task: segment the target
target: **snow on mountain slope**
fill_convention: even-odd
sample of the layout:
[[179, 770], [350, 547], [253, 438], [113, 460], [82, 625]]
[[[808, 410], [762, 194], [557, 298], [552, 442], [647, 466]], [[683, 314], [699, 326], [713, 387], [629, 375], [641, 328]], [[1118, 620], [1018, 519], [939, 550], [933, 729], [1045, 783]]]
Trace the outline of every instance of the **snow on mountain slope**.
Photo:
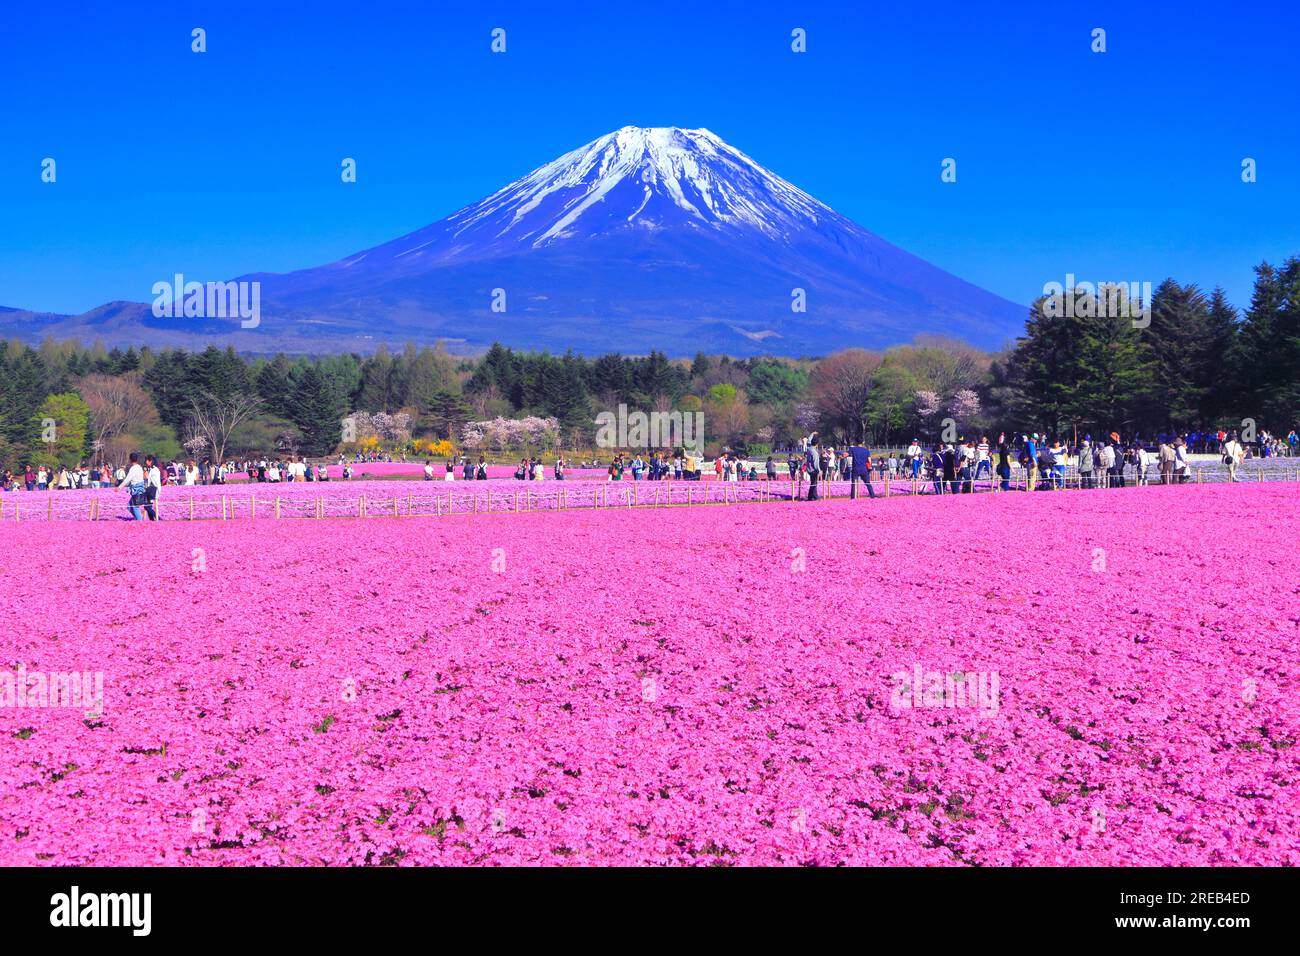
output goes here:
[[[603, 229], [590, 227], [629, 223], [652, 228], [663, 224], [668, 205], [701, 224], [750, 226], [772, 237], [782, 237], [791, 229], [816, 224], [820, 217], [836, 217], [829, 208], [761, 167], [705, 129], [694, 130], [624, 127], [560, 158], [448, 219], [457, 237], [471, 228], [487, 224], [500, 225], [505, 213], [510, 214], [497, 236], [513, 235], [536, 246], [573, 234], [592, 235]], [[642, 199], [629, 215], [621, 212], [583, 218], [623, 183], [632, 184], [632, 192], [640, 191]], [[557, 211], [551, 197], [562, 203]]]

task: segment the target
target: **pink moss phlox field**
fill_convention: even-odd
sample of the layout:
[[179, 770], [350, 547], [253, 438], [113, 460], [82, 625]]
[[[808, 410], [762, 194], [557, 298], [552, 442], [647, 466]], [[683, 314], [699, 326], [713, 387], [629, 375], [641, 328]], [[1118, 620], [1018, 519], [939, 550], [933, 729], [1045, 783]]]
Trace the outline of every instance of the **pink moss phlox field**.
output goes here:
[[[1300, 863], [1297, 751], [1300, 584], [1294, 540], [1300, 511], [1293, 486], [1259, 485], [764, 505], [357, 521], [17, 523], [0, 526], [6, 628], [1, 665], [36, 672], [103, 672], [104, 712], [88, 717], [80, 708], [0, 708], [0, 864], [255, 864], [1226, 865]], [[898, 676], [916, 673], [997, 676], [996, 708], [901, 705]]]

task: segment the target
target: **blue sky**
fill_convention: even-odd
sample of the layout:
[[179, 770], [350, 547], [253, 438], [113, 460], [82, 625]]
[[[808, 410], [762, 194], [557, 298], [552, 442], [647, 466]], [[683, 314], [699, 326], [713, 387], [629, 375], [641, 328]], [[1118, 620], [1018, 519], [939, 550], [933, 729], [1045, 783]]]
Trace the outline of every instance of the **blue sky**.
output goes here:
[[[1248, 303], [1253, 265], [1300, 253], [1300, 7], [1292, 3], [815, 3], [603, 4], [575, 7], [487, 3], [469, 13], [437, 3], [86, 3], [87, 10], [9, 3], [0, 16], [0, 305], [76, 313], [113, 299], [149, 300], [151, 284], [178, 271], [203, 280], [324, 264], [429, 224], [584, 142], [624, 125], [706, 127], [761, 163], [884, 238], [1004, 297], [1025, 303], [1068, 272], [1092, 281], [1181, 281], [1224, 286], [1239, 306]], [[340, 183], [340, 160], [357, 159], [358, 183]], [[507, 54], [489, 52], [493, 27], [507, 29]], [[190, 30], [207, 30], [208, 53], [190, 53]], [[808, 53], [791, 53], [790, 30], [807, 30]], [[1258, 183], [1241, 183], [1242, 158], [1258, 161]], [[944, 157], [957, 159], [957, 183], [939, 181]], [[41, 160], [56, 159], [58, 182], [40, 182]], [[1107, 53], [1089, 50], [1094, 27], [1107, 30]]]

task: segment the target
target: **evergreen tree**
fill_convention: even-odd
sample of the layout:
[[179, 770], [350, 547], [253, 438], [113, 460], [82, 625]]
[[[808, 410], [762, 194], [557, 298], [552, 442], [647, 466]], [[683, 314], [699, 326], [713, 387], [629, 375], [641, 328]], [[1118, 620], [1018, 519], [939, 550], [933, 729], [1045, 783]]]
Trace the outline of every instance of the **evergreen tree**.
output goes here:
[[343, 407], [327, 379], [314, 365], [308, 365], [298, 380], [291, 418], [302, 434], [302, 450], [306, 455], [318, 456], [331, 454], [341, 440]]
[[143, 381], [153, 400], [162, 421], [174, 430], [179, 431], [191, 408], [191, 398], [195, 393], [189, 374], [189, 355], [183, 350], [162, 350], [153, 364], [144, 374]]
[[394, 360], [385, 346], [380, 346], [376, 353], [361, 365], [361, 382], [356, 404], [358, 409], [370, 412], [393, 412], [401, 406], [401, 397], [395, 390]]
[[292, 375], [293, 367], [284, 354], [280, 353], [270, 362], [265, 364], [258, 373], [256, 379], [256, 390], [263, 402], [263, 408], [267, 413], [280, 417], [290, 417], [290, 409], [294, 400]]
[[13, 346], [6, 342], [0, 342], [0, 435], [8, 446], [21, 450], [25, 448], [30, 420], [48, 394], [66, 390], [66, 378], [51, 369], [40, 353], [21, 345]]
[[250, 373], [246, 364], [232, 348], [220, 349], [209, 345], [204, 351], [191, 356], [187, 365], [186, 386], [191, 394], [205, 392], [224, 400], [229, 399], [238, 394], [250, 392], [252, 386]]
[[1201, 422], [1203, 426], [1214, 428], [1240, 403], [1242, 388], [1236, 373], [1237, 351], [1238, 312], [1228, 301], [1223, 288], [1216, 287], [1210, 297], [1200, 367], [1200, 380], [1196, 383], [1201, 395]]
[[1203, 294], [1193, 285], [1181, 286], [1172, 279], [1166, 279], [1157, 289], [1152, 300], [1149, 326], [1139, 331], [1140, 356], [1148, 375], [1142, 398], [1142, 428], [1172, 434], [1199, 425], [1202, 385], [1205, 380], [1206, 342], [1209, 323], [1209, 305]]
[[457, 442], [461, 427], [470, 419], [470, 409], [462, 397], [449, 391], [444, 390], [437, 393], [433, 399], [428, 417], [430, 425], [439, 436]]
[[1150, 375], [1139, 348], [1138, 330], [1134, 330], [1131, 317], [1122, 314], [1073, 320], [1082, 324], [1075, 357], [1069, 362], [1067, 375], [1072, 384], [1063, 408], [1068, 418], [1057, 426], [1054, 435], [1065, 437], [1067, 424], [1095, 434], [1115, 430], [1124, 433], [1133, 429]]

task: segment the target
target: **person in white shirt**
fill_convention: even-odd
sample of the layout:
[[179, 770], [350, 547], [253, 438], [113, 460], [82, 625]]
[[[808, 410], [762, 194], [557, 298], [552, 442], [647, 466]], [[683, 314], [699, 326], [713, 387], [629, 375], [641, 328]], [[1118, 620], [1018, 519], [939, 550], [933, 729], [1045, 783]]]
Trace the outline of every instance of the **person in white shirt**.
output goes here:
[[431, 461], [426, 460], [423, 470], [424, 476], [424, 480], [429, 481], [434, 479], [434, 468]]
[[1174, 448], [1175, 458], [1173, 468], [1175, 478], [1178, 483], [1183, 483], [1188, 479], [1189, 461], [1188, 463], [1186, 443], [1180, 438], [1175, 441]]
[[907, 461], [911, 470], [911, 477], [915, 479], [919, 478], [922, 465], [923, 465], [923, 453], [918, 441], [914, 438], [908, 447], [906, 453]]
[[289, 477], [289, 481], [300, 482], [305, 480], [306, 469], [305, 462], [295, 455], [288, 466]]
[[1100, 479], [1108, 484], [1110, 480], [1110, 473], [1115, 464], [1116, 458], [1116, 454], [1114, 446], [1112, 442], [1108, 442], [1101, 448], [1100, 457], [1102, 475]]
[[142, 509], [146, 500], [146, 476], [144, 470], [140, 465], [138, 453], [132, 452], [129, 457], [129, 469], [124, 472], [119, 466], [117, 472], [123, 476], [118, 485], [118, 489], [126, 488], [130, 494], [128, 507], [133, 519], [138, 521], [143, 519]]
[[1144, 446], [1139, 446], [1137, 450], [1137, 469], [1136, 482], [1139, 486], [1147, 484], [1146, 478], [1147, 470], [1151, 463], [1152, 457], [1148, 452]]
[[1228, 469], [1230, 482], [1235, 482], [1239, 480], [1237, 476], [1237, 469], [1245, 458], [1245, 448], [1237, 439], [1235, 433], [1223, 445], [1223, 460]]
[[184, 471], [184, 484], [187, 486], [193, 486], [197, 484], [199, 475], [199, 469], [192, 458], [187, 464]]

